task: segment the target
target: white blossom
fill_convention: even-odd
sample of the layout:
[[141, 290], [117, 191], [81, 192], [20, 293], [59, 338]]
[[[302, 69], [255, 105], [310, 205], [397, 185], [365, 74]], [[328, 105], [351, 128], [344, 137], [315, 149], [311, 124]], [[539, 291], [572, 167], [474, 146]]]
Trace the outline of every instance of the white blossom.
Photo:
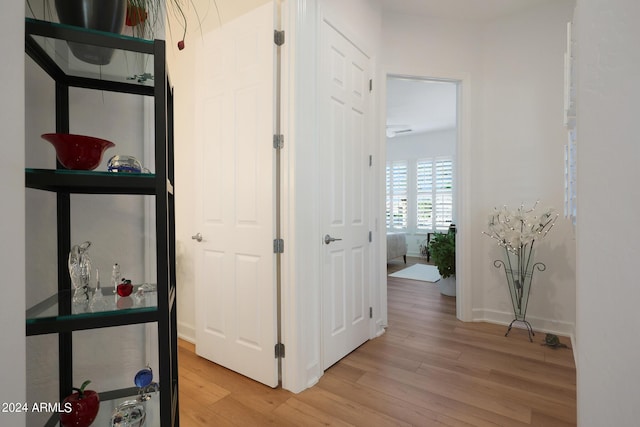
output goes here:
[[538, 203], [537, 201], [532, 208], [527, 210], [522, 204], [517, 210], [510, 211], [506, 205], [500, 209], [496, 209], [488, 218], [488, 232], [483, 233], [498, 241], [499, 245], [505, 247], [509, 252], [517, 253], [533, 245], [536, 240], [544, 237], [553, 226], [558, 216], [553, 208], [547, 208], [541, 213], [537, 214], [536, 210]]

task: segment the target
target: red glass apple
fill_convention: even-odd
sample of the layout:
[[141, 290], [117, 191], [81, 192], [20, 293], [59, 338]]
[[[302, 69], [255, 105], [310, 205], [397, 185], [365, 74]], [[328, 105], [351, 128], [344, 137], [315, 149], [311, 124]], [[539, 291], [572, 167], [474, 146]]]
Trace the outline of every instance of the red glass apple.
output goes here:
[[133, 289], [133, 285], [131, 284], [131, 280], [125, 279], [123, 278], [121, 283], [117, 285], [117, 294], [122, 297], [126, 297], [130, 295], [131, 294]]
[[63, 427], [89, 427], [95, 419], [99, 410], [99, 396], [97, 392], [92, 390], [84, 390], [91, 381], [87, 380], [82, 384], [81, 388], [72, 388], [77, 391], [64, 398], [62, 408], [63, 412], [60, 413], [60, 422]]

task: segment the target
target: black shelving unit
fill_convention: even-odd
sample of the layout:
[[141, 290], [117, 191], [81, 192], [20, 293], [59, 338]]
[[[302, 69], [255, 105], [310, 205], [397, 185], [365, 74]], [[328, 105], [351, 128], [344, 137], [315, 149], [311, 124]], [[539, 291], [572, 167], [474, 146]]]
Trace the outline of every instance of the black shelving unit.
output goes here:
[[[73, 87], [150, 96], [154, 98], [155, 174], [123, 174], [104, 172], [66, 170], [57, 162], [57, 169], [25, 169], [26, 187], [55, 193], [57, 198], [57, 240], [58, 292], [28, 309], [26, 313], [26, 335], [58, 334], [59, 388], [60, 400], [72, 392], [73, 380], [73, 364], [72, 343], [74, 331], [157, 322], [159, 371], [156, 378], [160, 386], [159, 399], [159, 418], [162, 426], [179, 426], [176, 310], [174, 177], [173, 158], [173, 93], [168, 78], [165, 57], [165, 42], [161, 40], [144, 40], [26, 18], [25, 52], [55, 81], [56, 105], [56, 132], [69, 133], [69, 88]], [[151, 195], [155, 197], [157, 301], [123, 309], [113, 306], [96, 313], [74, 313], [72, 307], [72, 287], [67, 265], [67, 258], [71, 248], [71, 194]], [[72, 66], [71, 54], [65, 46], [68, 41], [112, 48], [121, 54], [153, 64], [151, 73], [141, 76], [130, 76], [125, 73], [104, 74]], [[124, 388], [117, 390], [99, 390], [101, 401], [136, 395], [137, 388]], [[46, 425], [58, 426], [58, 416], [54, 413]]]

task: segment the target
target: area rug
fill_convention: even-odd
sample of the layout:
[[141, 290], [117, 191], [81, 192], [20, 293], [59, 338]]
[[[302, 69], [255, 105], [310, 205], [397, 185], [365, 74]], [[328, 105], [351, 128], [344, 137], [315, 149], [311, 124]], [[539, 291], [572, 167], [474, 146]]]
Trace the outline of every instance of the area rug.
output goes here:
[[393, 273], [388, 276], [392, 277], [401, 278], [414, 280], [430, 282], [434, 282], [438, 281], [441, 277], [436, 266], [423, 264], [415, 264], [397, 272]]

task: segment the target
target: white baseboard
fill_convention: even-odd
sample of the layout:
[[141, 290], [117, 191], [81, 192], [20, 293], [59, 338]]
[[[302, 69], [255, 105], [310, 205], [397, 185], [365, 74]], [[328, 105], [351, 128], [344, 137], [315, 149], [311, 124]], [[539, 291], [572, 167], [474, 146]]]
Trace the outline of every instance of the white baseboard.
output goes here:
[[[531, 325], [535, 331], [554, 334], [570, 338], [573, 349], [574, 344], [575, 324], [567, 322], [563, 322], [531, 316], [527, 316], [527, 320]], [[473, 321], [483, 321], [496, 324], [505, 325], [509, 325], [515, 316], [510, 312], [504, 312], [493, 310], [477, 309], [473, 309]], [[512, 327], [525, 327], [517, 321]]]
[[195, 335], [195, 326], [184, 322], [177, 322], [177, 334], [179, 338], [184, 340], [193, 344], [196, 342]]
[[376, 333], [374, 338], [376, 338], [382, 336], [386, 331], [386, 324], [385, 326], [381, 320], [377, 322], [376, 323]]
[[[567, 322], [560, 322], [553, 320], [529, 316], [527, 319], [535, 331], [554, 334], [566, 337], [570, 339], [576, 370], [578, 366], [578, 361], [575, 334], [575, 324]], [[473, 321], [483, 321], [496, 324], [505, 325], [509, 325], [513, 319], [513, 313], [507, 312], [502, 312], [494, 310], [473, 309]], [[523, 328], [523, 325], [517, 322], [512, 326]]]

